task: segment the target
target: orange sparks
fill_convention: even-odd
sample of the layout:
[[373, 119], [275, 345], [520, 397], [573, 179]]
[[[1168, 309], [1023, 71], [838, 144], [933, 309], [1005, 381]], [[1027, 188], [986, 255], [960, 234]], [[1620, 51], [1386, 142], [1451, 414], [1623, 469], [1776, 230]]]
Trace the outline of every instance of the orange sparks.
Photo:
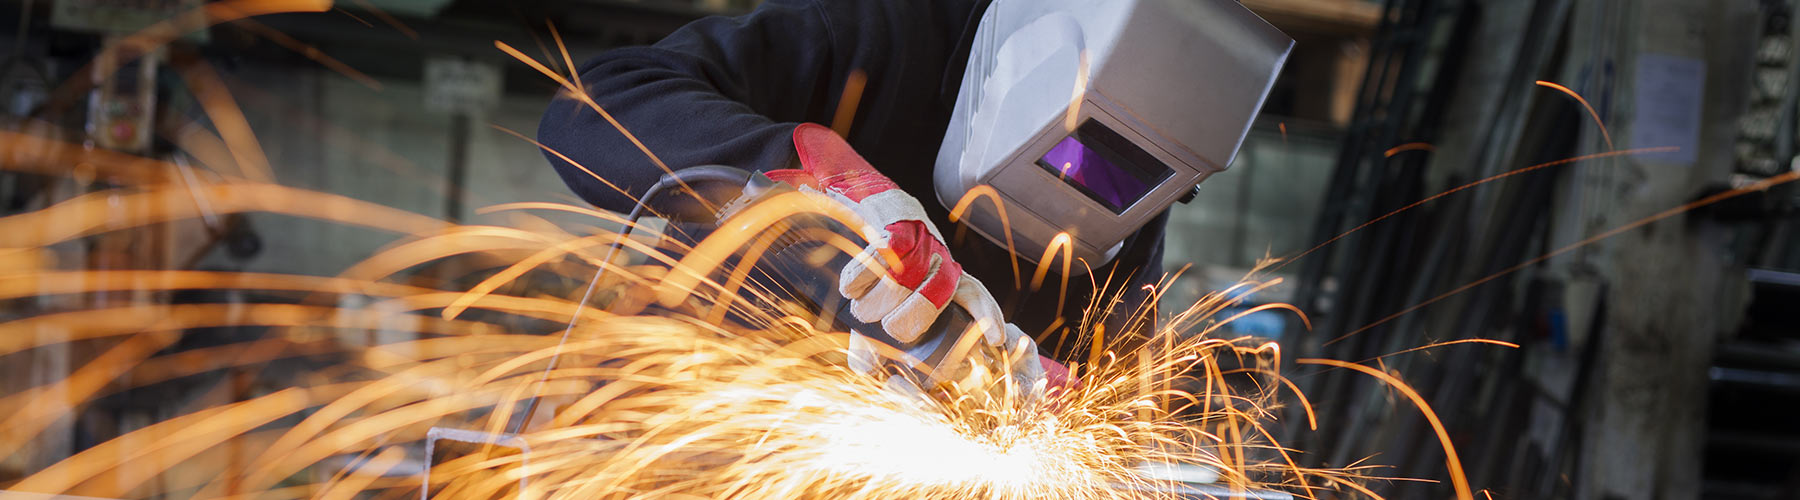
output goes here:
[[565, 43], [558, 30], [553, 22], [546, 21], [546, 25], [553, 39], [556, 44], [564, 66], [568, 69], [569, 73], [570, 79], [575, 85], [575, 92], [586, 95], [585, 85], [581, 78], [577, 67], [574, 63]]
[[1435, 151], [1435, 147], [1429, 143], [1419, 142], [1412, 142], [1393, 147], [1384, 152], [1384, 157], [1392, 157], [1400, 153], [1410, 151], [1423, 151], [1430, 152]]
[[1086, 49], [1082, 48], [1078, 54], [1078, 63], [1071, 96], [1067, 110], [1065, 114], [1064, 127], [1066, 133], [1073, 133], [1079, 125], [1078, 121], [1080, 114], [1082, 102], [1087, 90], [1089, 74], [1089, 56]]
[[1608, 130], [1597, 111], [1591, 106], [1587, 100], [1577, 93], [1565, 86], [1551, 82], [1543, 81], [1540, 80], [1535, 82], [1537, 85], [1557, 90], [1572, 97], [1579, 102], [1588, 113], [1598, 127], [1607, 146], [1608, 150], [1616, 149], [1611, 138]]
[[[949, 212], [948, 220], [953, 223], [958, 222], [967, 212], [978, 198], [986, 198], [995, 205], [995, 210], [1001, 223], [1007, 250], [1014, 255], [1018, 255], [1017, 248], [1014, 242], [1004, 201], [995, 189], [991, 186], [983, 184], [972, 188], [957, 201]], [[1016, 259], [1012, 259], [1011, 263], [1014, 280], [1013, 286], [1016, 290], [1022, 288], [1022, 274]]]
[[178, 71], [220, 135], [234, 160], [234, 164], [246, 179], [259, 182], [274, 182], [274, 177], [267, 157], [237, 102], [231, 96], [224, 82], [210, 66], [203, 62], [181, 66]]
[[[674, 306], [692, 295], [708, 273], [717, 268], [764, 230], [774, 226], [781, 220], [798, 214], [809, 213], [826, 216], [852, 228], [864, 227], [861, 219], [846, 206], [837, 203], [821, 194], [797, 191], [777, 195], [744, 210], [727, 221], [727, 225], [703, 241], [670, 270], [659, 286], [657, 301], [664, 306]], [[865, 235], [869, 240], [874, 235]]]
[[1383, 371], [1362, 365], [1327, 359], [1306, 358], [1295, 360], [1299, 364], [1326, 365], [1358, 371], [1376, 378], [1405, 395], [1416, 407], [1427, 420], [1435, 432], [1446, 455], [1446, 465], [1458, 499], [1463, 500], [1472, 500], [1473, 496], [1458, 455], [1445, 427], [1427, 402], [1411, 387], [1396, 377]]
[[[497, 40], [493, 42], [497, 48], [556, 82], [566, 91], [565, 95], [573, 98], [586, 105], [597, 113], [615, 129], [619, 132], [665, 174], [673, 174], [673, 170], [654, 153], [637, 137], [586, 93], [583, 87], [502, 41]], [[695, 197], [699, 202], [709, 210], [717, 210], [703, 197]], [[689, 192], [695, 191], [683, 181], [678, 181], [681, 187]]]
[[349, 11], [339, 7], [334, 7], [333, 11], [340, 13], [365, 26], [373, 28], [373, 24]]
[[1367, 359], [1357, 362], [1358, 364], [1376, 361], [1389, 357], [1445, 346], [1470, 343], [1475, 343], [1495, 345], [1515, 349], [1519, 348], [1521, 345], [1511, 342], [1488, 339], [1478, 339], [1467, 339], [1439, 342], [1386, 354]]
[[1791, 171], [1743, 187], [1722, 192], [1672, 208], [1592, 236], [1470, 282], [1384, 317], [1324, 343], [1330, 345], [1467, 290], [1560, 255], [1631, 230], [1705, 206], [1746, 194], [1765, 190], [1771, 187], [1800, 179], [1800, 171]]
[[[833, 308], [783, 299], [753, 277], [770, 247], [799, 240], [818, 246], [806, 259], [862, 257], [863, 242], [831, 230], [789, 227], [797, 215], [866, 230], [854, 211], [815, 193], [783, 193], [746, 208], [696, 244], [667, 239], [652, 225], [628, 236], [616, 227], [638, 228], [618, 214], [588, 207], [537, 202], [508, 203], [477, 210], [503, 222], [467, 226], [347, 197], [281, 186], [231, 90], [209, 66], [177, 67], [218, 134], [193, 125], [169, 134], [202, 165], [225, 173], [225, 181], [199, 182], [184, 163], [169, 163], [0, 131], [0, 150], [18, 150], [0, 170], [106, 178], [107, 182], [37, 210], [0, 218], [0, 300], [61, 301], [0, 323], [0, 355], [75, 350], [64, 377], [0, 396], [0, 456], [33, 446], [51, 426], [102, 398], [200, 374], [225, 373], [227, 378], [158, 422], [140, 425], [5, 485], [12, 490], [104, 497], [398, 497], [422, 486], [408, 450], [439, 428], [514, 432], [517, 454], [488, 441], [480, 454], [426, 464], [430, 492], [442, 497], [508, 492], [549, 499], [611, 497], [1098, 498], [1164, 489], [1171, 483], [1144, 473], [1144, 462], [1207, 467], [1228, 487], [1325, 488], [1368, 493], [1360, 468], [1302, 468], [1265, 426], [1283, 386], [1295, 394], [1311, 429], [1319, 426], [1310, 401], [1281, 372], [1278, 344], [1216, 337], [1222, 325], [1252, 314], [1283, 309], [1311, 321], [1290, 304], [1263, 304], [1225, 315], [1245, 295], [1281, 281], [1255, 282], [1208, 294], [1165, 326], [1156, 325], [1155, 307], [1141, 307], [1110, 333], [1103, 324], [1117, 301], [1096, 293], [1079, 325], [1061, 319], [1074, 260], [1071, 234], [1059, 234], [1044, 248], [1028, 287], [1039, 290], [1060, 253], [1061, 287], [1053, 330], [1069, 330], [1088, 362], [1072, 368], [1078, 386], [1045, 395], [1014, 384], [1013, 360], [1036, 361], [1025, 345], [987, 346], [982, 332], [1001, 328], [985, 319], [950, 335], [946, 363], [930, 364], [886, 343], [868, 347], [883, 365], [938, 377], [920, 392], [905, 392], [902, 378], [855, 370], [854, 332], [831, 331]], [[158, 269], [83, 269], [55, 259], [55, 245], [223, 215], [252, 212], [309, 218], [390, 233], [395, 241], [323, 276]], [[372, 87], [380, 82], [246, 17], [262, 13], [330, 9], [323, 1], [221, 0], [138, 34], [124, 48], [150, 48], [194, 29], [230, 21]], [[550, 25], [558, 52], [535, 61], [501, 41], [494, 46], [560, 84], [566, 96], [588, 105], [665, 173], [671, 169], [586, 92], [560, 32]], [[253, 330], [258, 338], [164, 354], [191, 329]], [[851, 130], [868, 75], [850, 73], [831, 125], [842, 136]], [[1009, 252], [1015, 249], [1002, 196], [981, 185], [953, 204], [952, 222], [985, 195], [994, 205]], [[361, 9], [339, 13], [371, 15], [416, 41], [420, 35], [366, 0], [353, 0]], [[1065, 126], [1076, 128], [1089, 67], [1083, 52]], [[172, 304], [171, 296], [190, 290], [231, 291], [231, 299]], [[275, 360], [309, 364], [299, 375], [260, 373]], [[1442, 425], [1412, 390], [1390, 376], [1383, 379], [1413, 397], [1443, 437]], [[546, 411], [509, 429], [520, 406], [535, 408], [541, 396]], [[1014, 259], [1014, 288], [1028, 286]], [[522, 133], [495, 126], [560, 157]]]
[[365, 0], [354, 0], [358, 6], [405, 36], [416, 41], [420, 39], [419, 33], [390, 14]]
[[1029, 288], [1034, 291], [1040, 288], [1046, 276], [1057, 250], [1061, 249], [1061, 285], [1059, 289], [1058, 304], [1056, 311], [1056, 316], [1060, 316], [1063, 309], [1072, 262], [1072, 240], [1068, 232], [1059, 232], [1045, 249], [1034, 272]]
[[249, 19], [236, 19], [235, 24], [318, 63], [326, 68], [338, 73], [373, 90], [381, 90], [382, 86], [379, 81], [326, 54], [322, 51], [297, 39]]
[[1501, 173], [1458, 186], [1404, 206], [1372, 219], [1327, 240], [1291, 258], [1285, 259], [1271, 270], [1278, 270], [1324, 247], [1375, 224], [1411, 209], [1456, 193], [1484, 184], [1509, 177], [1551, 167], [1600, 158], [1619, 156], [1668, 152], [1677, 151], [1676, 147], [1652, 147], [1592, 154], [1543, 163]]
[[860, 70], [852, 70], [845, 80], [839, 103], [829, 127], [840, 137], [848, 139], [867, 80], [867, 74]]

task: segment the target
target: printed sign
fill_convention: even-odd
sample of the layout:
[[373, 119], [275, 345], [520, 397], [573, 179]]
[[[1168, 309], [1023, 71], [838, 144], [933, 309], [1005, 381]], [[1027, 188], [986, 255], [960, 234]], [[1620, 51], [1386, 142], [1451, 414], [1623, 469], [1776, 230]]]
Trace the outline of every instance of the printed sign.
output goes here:
[[493, 64], [447, 57], [434, 57], [426, 60], [424, 73], [425, 107], [430, 111], [451, 114], [481, 115], [497, 106], [502, 94], [502, 72], [500, 67]]
[[1653, 53], [1641, 53], [1637, 59], [1635, 86], [1635, 111], [1631, 126], [1631, 147], [1638, 148], [1674, 146], [1680, 149], [1674, 152], [1645, 155], [1644, 160], [1682, 164], [1692, 164], [1697, 160], [1702, 114], [1703, 90], [1706, 70], [1704, 60]]

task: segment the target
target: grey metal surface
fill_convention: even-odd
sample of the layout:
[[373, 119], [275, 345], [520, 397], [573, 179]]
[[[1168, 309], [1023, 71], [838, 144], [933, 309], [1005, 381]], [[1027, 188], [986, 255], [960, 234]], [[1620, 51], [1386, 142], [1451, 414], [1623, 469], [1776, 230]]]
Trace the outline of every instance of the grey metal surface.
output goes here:
[[1270, 490], [1246, 489], [1236, 489], [1226, 486], [1211, 484], [1181, 484], [1167, 489], [1157, 489], [1129, 487], [1120, 489], [1131, 491], [1142, 491], [1146, 493], [1173, 493], [1186, 500], [1292, 500], [1294, 496], [1285, 492]]
[[[431, 499], [431, 471], [440, 460], [438, 453], [446, 442], [470, 445], [490, 445], [520, 450], [522, 464], [530, 459], [531, 447], [521, 438], [512, 434], [493, 434], [479, 431], [451, 428], [434, 427], [428, 430], [425, 446], [425, 459], [429, 462], [421, 475], [420, 500]], [[519, 485], [522, 490], [526, 484], [526, 480], [522, 477]]]

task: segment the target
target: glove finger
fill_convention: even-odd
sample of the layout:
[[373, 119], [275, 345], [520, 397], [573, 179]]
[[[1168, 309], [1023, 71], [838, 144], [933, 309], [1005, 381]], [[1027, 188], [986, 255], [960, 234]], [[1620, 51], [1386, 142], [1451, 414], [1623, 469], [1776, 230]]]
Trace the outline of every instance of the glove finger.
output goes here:
[[879, 354], [872, 339], [853, 331], [850, 335], [847, 351], [848, 365], [855, 373], [866, 375], [875, 372], [878, 365]]
[[940, 256], [932, 256], [929, 262], [930, 267], [929, 272], [922, 281], [922, 286], [908, 296], [882, 320], [883, 327], [890, 335], [903, 342], [910, 343], [918, 339], [936, 320], [948, 304], [952, 289], [946, 283], [942, 276], [953, 272], [960, 277], [960, 269], [952, 261], [947, 267]]
[[1035, 342], [1015, 325], [1008, 323], [1005, 328], [1008, 339], [1007, 344], [1007, 354], [1014, 383], [1034, 399], [1042, 396], [1046, 387], [1045, 369], [1039, 360], [1040, 356]]
[[1078, 384], [1067, 367], [1053, 359], [1039, 355], [1037, 361], [1043, 373], [1048, 390], [1060, 394], [1066, 393], [1075, 388]]
[[889, 278], [884, 276], [877, 279], [874, 285], [869, 288], [865, 294], [851, 300], [851, 313], [859, 321], [870, 323], [881, 322], [913, 292]]
[[940, 316], [945, 307], [934, 304], [920, 294], [912, 293], [882, 320], [883, 328], [892, 336], [902, 342], [911, 343], [917, 340]]
[[998, 305], [980, 282], [964, 272], [958, 281], [951, 301], [962, 306], [979, 325], [983, 319], [987, 320], [982, 332], [986, 344], [990, 346], [1000, 346], [1007, 340], [1004, 329], [1005, 321]]
[[945, 257], [939, 256], [933, 256], [931, 260], [931, 274], [922, 280], [917, 290], [919, 295], [934, 305], [940, 311], [952, 300], [965, 274], [959, 264], [953, 261], [945, 262]]
[[885, 273], [881, 269], [881, 256], [877, 247], [872, 245], [855, 255], [840, 273], [839, 292], [847, 298], [854, 299], [861, 298], [871, 290]]

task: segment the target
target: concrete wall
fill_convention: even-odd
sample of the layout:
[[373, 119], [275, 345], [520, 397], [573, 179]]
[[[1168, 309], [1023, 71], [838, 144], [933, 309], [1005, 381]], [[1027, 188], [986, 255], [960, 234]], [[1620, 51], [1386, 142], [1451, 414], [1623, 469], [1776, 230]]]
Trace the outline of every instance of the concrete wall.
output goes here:
[[[1727, 254], [1730, 232], [1718, 223], [1683, 215], [1622, 234], [1601, 244], [1591, 260], [1610, 292], [1598, 367], [1594, 367], [1597, 400], [1587, 418], [1583, 466], [1591, 474], [1576, 498], [1695, 498], [1700, 495], [1701, 451], [1705, 441], [1707, 372], [1717, 340], [1742, 316], [1747, 287], [1741, 265]], [[1616, 226], [1694, 200], [1705, 186], [1725, 183], [1732, 171], [1731, 145], [1748, 83], [1745, 70], [1761, 20], [1752, 1], [1644, 0], [1614, 4], [1611, 9], [1576, 8], [1576, 22], [1596, 23], [1607, 18], [1613, 32], [1592, 34], [1598, 38], [1614, 35], [1610, 48], [1596, 53], [1620, 64], [1619, 105], [1605, 116], [1619, 148], [1681, 146], [1684, 154], [1643, 156], [1615, 163], [1615, 171], [1583, 170], [1577, 180], [1610, 188], [1590, 195], [1582, 215], [1592, 228]], [[1667, 68], [1671, 60], [1698, 67], [1699, 73], [1677, 73]], [[1700, 85], [1699, 93], [1684, 95], [1684, 87]]]

